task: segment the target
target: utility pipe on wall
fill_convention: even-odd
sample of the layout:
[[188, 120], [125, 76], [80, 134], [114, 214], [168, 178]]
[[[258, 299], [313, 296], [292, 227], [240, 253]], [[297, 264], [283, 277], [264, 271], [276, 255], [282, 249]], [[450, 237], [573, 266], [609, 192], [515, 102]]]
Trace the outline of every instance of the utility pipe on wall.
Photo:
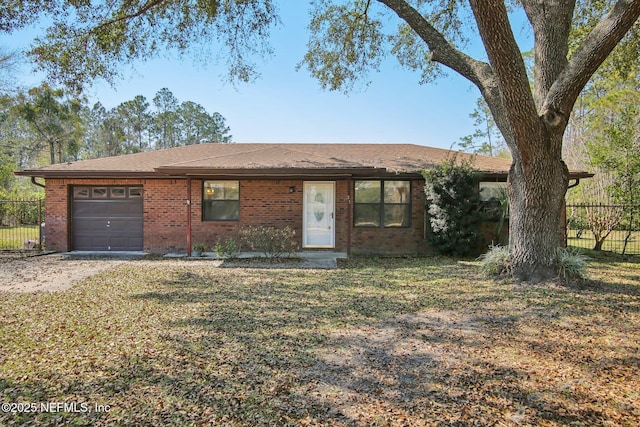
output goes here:
[[187, 206], [187, 257], [191, 257], [192, 252], [191, 237], [191, 199], [192, 181], [190, 177], [187, 180], [187, 198], [186, 202]]

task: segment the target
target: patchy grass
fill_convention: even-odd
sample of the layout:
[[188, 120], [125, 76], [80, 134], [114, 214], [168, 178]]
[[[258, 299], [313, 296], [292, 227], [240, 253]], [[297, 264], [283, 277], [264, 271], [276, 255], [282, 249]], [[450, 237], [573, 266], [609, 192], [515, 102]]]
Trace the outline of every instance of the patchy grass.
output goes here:
[[[595, 241], [591, 232], [587, 230], [582, 231], [581, 237], [577, 237], [576, 230], [568, 230], [569, 235], [567, 241], [568, 246], [585, 249], [591, 249], [595, 246]], [[602, 250], [620, 254], [624, 246], [624, 242], [627, 235], [627, 231], [618, 230], [614, 230], [604, 241]], [[627, 254], [640, 255], [640, 231], [633, 231], [630, 237], [625, 252]]]
[[339, 270], [218, 269], [196, 262], [136, 261], [96, 276], [63, 293], [0, 294], [0, 394], [2, 402], [29, 403], [52, 402], [109, 406], [109, 412], [76, 412], [0, 413], [1, 425], [325, 425], [329, 426], [412, 425], [582, 425], [633, 426], [640, 417], [640, 353], [640, 262], [636, 259], [594, 259], [590, 265], [590, 280], [568, 287], [557, 284], [517, 285], [484, 279], [478, 263], [443, 259], [363, 259], [344, 262]]
[[39, 236], [40, 230], [38, 225], [29, 226], [28, 224], [23, 226], [11, 227], [0, 226], [0, 250], [15, 249], [22, 249], [25, 241], [28, 240], [39, 241]]

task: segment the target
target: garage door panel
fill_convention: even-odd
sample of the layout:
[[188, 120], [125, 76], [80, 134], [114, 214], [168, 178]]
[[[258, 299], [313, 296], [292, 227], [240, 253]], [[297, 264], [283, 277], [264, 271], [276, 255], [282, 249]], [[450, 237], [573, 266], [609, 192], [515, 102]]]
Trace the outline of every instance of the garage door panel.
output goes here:
[[[75, 192], [73, 193], [82, 196], [73, 200], [72, 219], [72, 232], [73, 248], [77, 250], [130, 251], [143, 249], [143, 201], [141, 197], [122, 197], [123, 194], [141, 194], [142, 188], [132, 187], [127, 191], [107, 191], [108, 197], [104, 197], [105, 192], [99, 192], [100, 198], [95, 200], [86, 195], [96, 193], [92, 191]], [[118, 198], [109, 198], [112, 193]], [[105, 187], [99, 187], [100, 191]]]
[[118, 251], [122, 251], [131, 250], [128, 248], [142, 246], [142, 237], [115, 237], [110, 239], [109, 244], [110, 242], [110, 250]]
[[125, 200], [111, 200], [106, 203], [108, 206], [108, 211], [112, 217], [124, 217], [137, 216], [142, 214], [142, 205], [140, 199], [127, 199]]
[[109, 212], [105, 209], [99, 207], [103, 205], [102, 201], [85, 200], [79, 201], [74, 201], [73, 211], [74, 219], [85, 218], [90, 218], [105, 217], [109, 215]]
[[116, 217], [139, 216], [143, 214], [142, 199], [133, 199], [117, 200], [110, 199], [106, 200], [78, 200], [74, 201], [74, 217], [105, 217], [114, 216]]
[[76, 236], [75, 241], [74, 250], [93, 250], [104, 251], [109, 250], [110, 242], [109, 244], [110, 238], [109, 236], [100, 236], [92, 235], [88, 236]]

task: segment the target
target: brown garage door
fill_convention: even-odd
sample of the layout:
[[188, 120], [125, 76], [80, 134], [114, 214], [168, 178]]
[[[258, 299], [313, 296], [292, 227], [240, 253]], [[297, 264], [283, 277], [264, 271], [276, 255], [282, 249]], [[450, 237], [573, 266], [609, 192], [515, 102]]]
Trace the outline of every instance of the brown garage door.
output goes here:
[[74, 250], [93, 251], [139, 251], [143, 249], [143, 208], [142, 187], [105, 187], [92, 187], [82, 186], [73, 188], [72, 231], [72, 245]]

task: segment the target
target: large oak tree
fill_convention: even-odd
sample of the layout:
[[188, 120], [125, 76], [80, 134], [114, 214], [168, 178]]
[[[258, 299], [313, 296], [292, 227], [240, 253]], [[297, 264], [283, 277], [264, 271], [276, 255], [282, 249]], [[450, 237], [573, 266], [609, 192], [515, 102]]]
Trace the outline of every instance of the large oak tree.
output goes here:
[[[574, 104], [580, 92], [596, 70], [631, 29], [637, 32], [637, 20], [640, 15], [640, 0], [603, 0], [607, 10], [592, 20], [576, 48], [570, 51], [569, 35], [579, 10], [592, 8], [587, 0], [525, 0], [515, 1], [487, 0], [318, 0], [313, 3], [309, 48], [302, 64], [328, 89], [347, 89], [367, 71], [376, 68], [385, 54], [391, 52], [407, 67], [421, 70], [426, 81], [445, 68], [460, 74], [479, 89], [512, 153], [513, 163], [509, 173], [511, 210], [510, 227], [510, 253], [515, 274], [521, 280], [543, 280], [556, 274], [555, 258], [561, 209], [568, 184], [568, 170], [562, 159], [562, 139]], [[38, 41], [32, 52], [34, 59], [54, 77], [71, 84], [78, 84], [96, 77], [102, 77], [112, 81], [121, 65], [169, 49], [179, 52], [216, 42], [225, 46], [230, 75], [249, 81], [255, 73], [255, 55], [269, 53], [268, 30], [279, 21], [273, 0], [28, 0], [7, 2], [0, 14], [0, 31], [12, 31], [46, 14], [53, 22], [45, 39]], [[509, 19], [509, 10], [524, 9], [534, 36], [534, 82], [530, 84], [523, 59]], [[475, 33], [482, 38], [488, 60], [464, 54], [464, 38]], [[390, 30], [388, 15], [398, 18], [399, 25]]]

